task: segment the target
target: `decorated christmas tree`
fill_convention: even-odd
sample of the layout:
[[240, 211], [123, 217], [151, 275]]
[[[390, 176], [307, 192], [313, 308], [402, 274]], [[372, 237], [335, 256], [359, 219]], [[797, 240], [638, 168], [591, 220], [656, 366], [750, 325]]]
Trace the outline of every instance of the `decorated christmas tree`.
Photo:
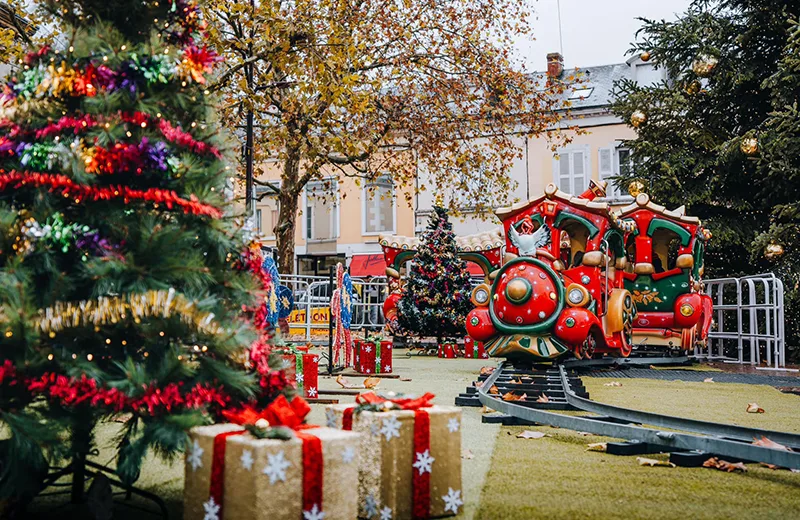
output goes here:
[[470, 299], [471, 288], [469, 272], [464, 261], [458, 257], [456, 240], [446, 211], [443, 207], [435, 206], [426, 231], [422, 234], [421, 242], [406, 281], [402, 297], [398, 303], [398, 323], [401, 328], [422, 337], [429, 336], [440, 338], [451, 338], [464, 335], [466, 314], [473, 308]]
[[[258, 396], [259, 380], [244, 370], [248, 348], [260, 336], [247, 309], [257, 309], [262, 287], [246, 267], [248, 256], [224, 191], [232, 173], [224, 160], [225, 142], [216, 125], [213, 102], [204, 88], [216, 57], [202, 43], [203, 23], [193, 0], [128, 1], [116, 0], [53, 0], [47, 5], [63, 23], [63, 47], [41, 49], [29, 55], [7, 84], [2, 99], [0, 153], [0, 418], [6, 439], [0, 445], [0, 499], [35, 493], [49, 463], [62, 461], [82, 484], [83, 461], [93, 448], [97, 421], [112, 416], [123, 422], [117, 445], [116, 472], [125, 483], [136, 481], [147, 450], [168, 456], [184, 449], [187, 428], [206, 422], [220, 409]], [[272, 395], [282, 384], [280, 374], [260, 365], [261, 387]], [[264, 365], [263, 340], [255, 364]]]

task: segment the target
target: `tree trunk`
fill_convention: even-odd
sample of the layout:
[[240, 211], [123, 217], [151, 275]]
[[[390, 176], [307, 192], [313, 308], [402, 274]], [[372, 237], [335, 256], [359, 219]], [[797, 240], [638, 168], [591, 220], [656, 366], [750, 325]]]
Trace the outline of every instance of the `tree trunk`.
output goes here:
[[278, 223], [275, 229], [277, 248], [279, 272], [283, 274], [293, 274], [295, 269], [295, 241], [296, 219], [300, 193], [303, 187], [298, 185], [299, 169], [299, 155], [296, 150], [289, 149], [287, 153], [287, 157], [284, 163], [284, 170], [282, 174], [282, 184], [279, 196], [279, 208]]

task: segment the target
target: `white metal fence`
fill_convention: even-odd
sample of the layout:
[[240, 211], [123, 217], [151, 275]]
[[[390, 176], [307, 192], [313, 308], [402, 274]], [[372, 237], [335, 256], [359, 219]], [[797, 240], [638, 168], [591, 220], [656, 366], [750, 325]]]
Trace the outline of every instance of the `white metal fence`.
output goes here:
[[[707, 294], [712, 298], [714, 307], [714, 318], [707, 345], [695, 348], [695, 357], [702, 359], [719, 360], [730, 363], [749, 364], [764, 369], [780, 369], [785, 366], [784, 289], [782, 281], [771, 273], [737, 278], [723, 278], [704, 281]], [[761, 367], [763, 361], [767, 366]]]

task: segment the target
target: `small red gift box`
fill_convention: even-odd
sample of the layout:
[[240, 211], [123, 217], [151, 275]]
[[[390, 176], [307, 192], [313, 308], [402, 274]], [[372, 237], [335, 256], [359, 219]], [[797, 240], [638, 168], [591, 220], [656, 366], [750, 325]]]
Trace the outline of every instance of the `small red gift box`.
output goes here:
[[392, 363], [392, 342], [388, 340], [375, 341], [371, 340], [366, 340], [357, 342], [355, 349], [355, 368], [357, 372], [365, 374], [384, 373], [391, 373], [393, 368]]
[[299, 353], [289, 353], [283, 355], [285, 372], [288, 382], [296, 384], [298, 394], [306, 398], [314, 398], [318, 397], [318, 367], [319, 357], [315, 354]]
[[483, 358], [489, 358], [485, 351], [483, 342], [477, 341], [470, 337], [471, 336], [466, 336], [464, 346], [465, 344], [465, 358], [472, 358], [476, 359]]
[[457, 357], [457, 348], [456, 344], [452, 343], [445, 343], [439, 345], [438, 352], [438, 357], [451, 359]]

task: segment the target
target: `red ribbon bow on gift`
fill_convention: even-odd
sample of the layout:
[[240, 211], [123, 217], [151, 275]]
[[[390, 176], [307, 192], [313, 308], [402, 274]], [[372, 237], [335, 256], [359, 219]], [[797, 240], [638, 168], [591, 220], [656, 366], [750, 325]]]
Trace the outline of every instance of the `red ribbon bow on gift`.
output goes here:
[[253, 425], [261, 419], [268, 421], [271, 426], [283, 426], [293, 430], [297, 430], [318, 427], [304, 424], [305, 418], [311, 410], [310, 405], [301, 397], [295, 396], [290, 403], [284, 395], [279, 395], [266, 409], [259, 411], [249, 405], [235, 411], [222, 411], [223, 416], [229, 421], [242, 426]]
[[405, 410], [416, 410], [422, 408], [434, 406], [432, 402], [436, 394], [431, 393], [427, 393], [420, 397], [416, 398], [385, 398], [372, 392], [367, 392], [361, 394], [356, 397], [357, 404], [381, 404], [387, 402], [394, 403], [399, 408]]

